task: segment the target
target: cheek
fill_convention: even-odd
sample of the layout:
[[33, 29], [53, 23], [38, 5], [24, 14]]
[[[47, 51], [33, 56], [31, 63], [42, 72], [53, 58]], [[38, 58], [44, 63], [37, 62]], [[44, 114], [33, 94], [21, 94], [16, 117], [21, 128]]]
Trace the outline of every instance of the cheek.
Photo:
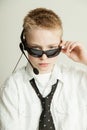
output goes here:
[[57, 56], [49, 59], [51, 62], [56, 62], [58, 58]]
[[31, 63], [36, 63], [38, 58], [33, 57], [30, 55], [28, 55], [28, 58]]
[[[29, 59], [31, 63], [36, 64], [39, 60], [40, 62], [40, 59], [33, 57], [30, 55], [28, 55], [28, 59]], [[46, 61], [50, 62], [48, 63], [53, 63], [54, 64], [57, 60], [58, 57], [57, 56], [52, 58], [47, 58]]]
[[35, 58], [30, 55], [28, 55], [28, 59], [31, 61], [35, 60], [33, 59]]

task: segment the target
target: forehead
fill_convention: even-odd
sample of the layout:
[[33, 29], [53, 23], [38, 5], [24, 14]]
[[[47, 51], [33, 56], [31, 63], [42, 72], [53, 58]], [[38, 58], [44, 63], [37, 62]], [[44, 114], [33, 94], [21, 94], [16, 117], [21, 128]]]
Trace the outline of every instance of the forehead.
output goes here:
[[59, 43], [59, 42], [61, 39], [61, 31], [58, 29], [53, 29], [55, 30], [51, 29], [47, 30], [49, 29], [44, 29], [40, 28], [38, 29], [33, 29], [29, 31], [26, 33], [26, 37], [27, 43], [31, 43], [38, 44], [36, 43], [41, 44], [52, 44], [50, 43], [54, 44], [52, 43], [56, 44], [54, 43]]

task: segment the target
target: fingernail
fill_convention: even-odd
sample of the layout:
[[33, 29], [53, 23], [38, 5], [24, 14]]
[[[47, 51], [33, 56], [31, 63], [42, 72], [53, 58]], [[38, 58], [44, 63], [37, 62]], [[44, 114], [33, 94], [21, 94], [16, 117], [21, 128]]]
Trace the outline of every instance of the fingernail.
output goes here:
[[66, 48], [64, 47], [66, 46], [62, 46], [62, 49]]

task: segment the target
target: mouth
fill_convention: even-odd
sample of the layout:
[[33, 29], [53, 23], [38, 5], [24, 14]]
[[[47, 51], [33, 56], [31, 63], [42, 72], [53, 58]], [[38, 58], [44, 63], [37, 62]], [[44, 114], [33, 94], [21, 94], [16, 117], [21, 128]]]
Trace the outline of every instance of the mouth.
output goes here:
[[49, 63], [39, 63], [39, 66], [42, 67], [48, 67]]

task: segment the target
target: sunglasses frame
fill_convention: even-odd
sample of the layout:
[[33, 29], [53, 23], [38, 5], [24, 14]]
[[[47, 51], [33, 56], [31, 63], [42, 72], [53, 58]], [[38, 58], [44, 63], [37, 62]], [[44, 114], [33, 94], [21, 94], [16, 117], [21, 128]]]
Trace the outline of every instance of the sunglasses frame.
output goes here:
[[[49, 58], [55, 57], [55, 56], [59, 55], [59, 54], [61, 51], [61, 47], [59, 46], [58, 48], [44, 51], [43, 50], [33, 49], [35, 48], [26, 47], [26, 50], [31, 56], [39, 58], [42, 57], [43, 53], [44, 54]], [[35, 53], [35, 51], [36, 51], [36, 52]], [[54, 53], [53, 54], [53, 52], [54, 52]], [[51, 53], [51, 54], [50, 55], [50, 53]]]
[[[27, 44], [24, 34], [23, 36], [25, 29], [23, 29], [23, 30], [20, 37], [22, 42], [23, 49], [27, 51], [28, 53], [34, 57], [38, 57], [36, 58], [41, 57], [42, 57], [43, 54], [46, 54], [47, 57], [50, 58], [54, 57], [58, 55], [59, 55], [59, 54], [61, 51], [62, 47], [60, 46], [59, 45], [57, 49], [45, 50], [47, 51], [39, 50], [37, 50], [33, 48], [27, 46]], [[39, 55], [32, 54], [32, 50], [35, 50], [41, 52], [41, 54]], [[55, 53], [50, 55], [48, 55], [48, 53], [54, 51], [55, 50]], [[62, 40], [61, 41], [62, 43]]]

